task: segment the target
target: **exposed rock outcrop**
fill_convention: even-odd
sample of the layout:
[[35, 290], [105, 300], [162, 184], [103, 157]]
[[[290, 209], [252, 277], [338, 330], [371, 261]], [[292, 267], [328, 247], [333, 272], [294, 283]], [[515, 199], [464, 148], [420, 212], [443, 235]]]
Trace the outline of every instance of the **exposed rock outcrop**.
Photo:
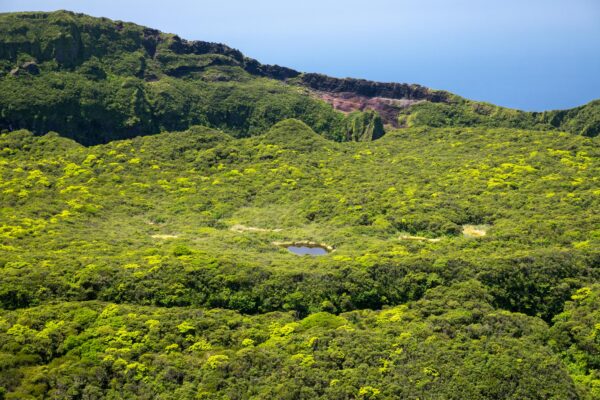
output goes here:
[[381, 117], [383, 123], [394, 127], [398, 127], [398, 115], [400, 110], [425, 100], [399, 99], [381, 97], [369, 97], [350, 92], [341, 92], [337, 93], [318, 91], [312, 91], [313, 95], [330, 104], [337, 110], [346, 113], [350, 113], [356, 111], [363, 111], [372, 110], [378, 112]]
[[354, 93], [361, 96], [370, 97], [380, 97], [394, 99], [421, 100], [427, 100], [433, 102], [445, 102], [449, 100], [450, 94], [446, 92], [433, 90], [416, 84], [394, 83], [389, 83], [377, 82], [361, 79], [345, 78], [341, 79], [313, 73], [302, 74], [300, 80], [301, 84], [314, 90], [332, 93]]
[[36, 62], [32, 61], [30, 61], [23, 64], [22, 63], [21, 69], [33, 75], [38, 75], [40, 72], [39, 68]]
[[245, 61], [244, 69], [248, 72], [252, 74], [267, 77], [274, 79], [281, 80], [285, 80], [291, 78], [297, 77], [301, 73], [297, 71], [290, 68], [284, 67], [277, 65], [272, 65], [260, 64], [256, 59], [246, 58]]
[[178, 54], [193, 54], [197, 55], [214, 54], [224, 55], [231, 60], [220, 60], [220, 64], [238, 65], [248, 72], [252, 74], [279, 80], [284, 80], [298, 76], [301, 73], [290, 68], [274, 65], [264, 65], [254, 59], [246, 57], [238, 50], [223, 44], [200, 41], [189, 41], [182, 39], [175, 35], [171, 38], [171, 42], [167, 48]]
[[228, 56], [242, 64], [244, 60], [244, 56], [240, 51], [223, 44], [201, 41], [190, 41], [183, 39], [176, 35], [172, 35], [168, 48], [176, 54], [193, 54], [197, 55], [212, 54], [220, 54]]
[[401, 110], [422, 101], [439, 102], [448, 102], [451, 95], [446, 92], [432, 90], [416, 84], [392, 83], [386, 83], [350, 78], [335, 78], [319, 74], [310, 73], [301, 75], [298, 81], [300, 85], [308, 87], [315, 96], [329, 103], [337, 110], [347, 113], [355, 111], [373, 110], [378, 112], [383, 122], [394, 127], [398, 127], [398, 116]]
[[11, 75], [16, 76], [26, 73], [33, 75], [37, 75], [40, 73], [40, 69], [35, 61], [30, 61], [24, 63], [20, 66], [13, 69], [10, 72]]

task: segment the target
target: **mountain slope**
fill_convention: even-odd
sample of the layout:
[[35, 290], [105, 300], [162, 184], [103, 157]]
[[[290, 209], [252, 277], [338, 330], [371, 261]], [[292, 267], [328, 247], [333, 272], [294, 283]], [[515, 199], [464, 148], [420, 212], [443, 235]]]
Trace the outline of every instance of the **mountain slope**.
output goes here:
[[95, 144], [121, 138], [187, 128], [195, 124], [204, 124], [225, 130], [237, 136], [248, 136], [264, 130], [284, 118], [295, 117], [303, 120], [320, 133], [338, 141], [346, 136], [344, 117], [326, 104], [306, 95], [302, 90], [265, 77], [281, 78], [298, 73], [287, 69], [262, 65], [223, 45], [203, 42], [187, 42], [177, 37], [139, 26], [65, 12], [6, 14], [0, 17], [1, 58], [5, 74], [0, 81], [1, 127], [7, 129], [28, 128], [39, 134], [53, 130], [86, 144]]
[[316, 74], [303, 74], [288, 68], [262, 64], [225, 45], [198, 41], [192, 42], [142, 26], [62, 11], [51, 13], [17, 13], [0, 15], [0, 129], [29, 129], [38, 134], [54, 131], [88, 145], [168, 130], [184, 130], [193, 125], [200, 124], [220, 129], [239, 137], [260, 134], [281, 119], [299, 118], [318, 133], [336, 141], [353, 140], [373, 140], [383, 135], [383, 124], [393, 127], [412, 126], [473, 126], [481, 123], [491, 127], [512, 127], [530, 129], [562, 129], [591, 136], [596, 136], [600, 125], [598, 103], [563, 112], [529, 113], [471, 102], [446, 92], [436, 91], [417, 85], [381, 83], [352, 79], [338, 79]]

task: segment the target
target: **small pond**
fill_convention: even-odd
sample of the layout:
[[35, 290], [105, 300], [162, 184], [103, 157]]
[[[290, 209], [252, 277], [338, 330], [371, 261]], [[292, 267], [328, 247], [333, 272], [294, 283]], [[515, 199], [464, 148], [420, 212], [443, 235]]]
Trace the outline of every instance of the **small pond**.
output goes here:
[[300, 255], [304, 255], [319, 256], [328, 254], [330, 252], [326, 248], [319, 246], [294, 245], [293, 245], [289, 245], [291, 246], [286, 246], [287, 250], [295, 254]]
[[302, 240], [300, 241], [290, 241], [282, 242], [278, 241], [272, 242], [272, 244], [281, 247], [286, 248], [290, 252], [297, 255], [302, 255], [319, 256], [326, 255], [335, 249], [331, 246], [323, 243], [306, 240]]

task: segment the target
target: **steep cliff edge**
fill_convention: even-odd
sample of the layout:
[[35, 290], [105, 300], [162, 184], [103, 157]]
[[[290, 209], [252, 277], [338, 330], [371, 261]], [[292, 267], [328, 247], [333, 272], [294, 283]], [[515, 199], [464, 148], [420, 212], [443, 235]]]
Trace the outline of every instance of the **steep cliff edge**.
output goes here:
[[420, 100], [425, 100], [433, 102], [445, 102], [449, 101], [451, 94], [447, 92], [433, 90], [417, 84], [395, 83], [388, 83], [376, 82], [362, 79], [346, 78], [335, 78], [320, 74], [312, 73], [305, 73], [300, 78], [300, 83], [305, 86], [315, 90], [332, 93], [353, 93], [360, 96], [369, 97], [379, 97], [393, 99]]
[[416, 84], [394, 83], [385, 83], [353, 78], [336, 78], [314, 73], [305, 73], [289, 82], [309, 88], [312, 95], [332, 105], [336, 110], [346, 113], [369, 110], [377, 112], [381, 117], [384, 124], [399, 128], [398, 116], [402, 110], [423, 101], [434, 102], [449, 102], [452, 96], [449, 92], [432, 90]]
[[176, 35], [133, 24], [64, 11], [0, 14], [0, 130], [28, 129], [38, 134], [54, 131], [88, 145], [164, 131], [184, 130], [194, 125], [205, 125], [241, 137], [262, 134], [277, 122], [289, 118], [299, 119], [320, 135], [338, 141], [376, 139], [384, 133], [379, 125], [395, 128], [409, 126], [496, 126], [532, 129], [562, 129], [594, 137], [600, 130], [600, 107], [597, 102], [570, 110], [541, 113], [529, 113], [466, 100], [450, 93], [412, 84], [383, 83], [351, 78], [340, 79], [312, 73], [301, 73], [292, 69], [275, 65], [265, 65], [224, 44], [185, 40]]

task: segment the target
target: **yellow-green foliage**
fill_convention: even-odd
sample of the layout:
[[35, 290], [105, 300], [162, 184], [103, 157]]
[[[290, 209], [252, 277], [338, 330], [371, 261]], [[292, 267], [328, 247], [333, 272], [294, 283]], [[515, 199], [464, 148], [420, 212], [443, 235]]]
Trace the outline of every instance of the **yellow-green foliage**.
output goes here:
[[[1, 285], [0, 351], [4, 367], [0, 384], [9, 398], [26, 398], [40, 392], [62, 397], [62, 388], [105, 396], [163, 393], [166, 399], [216, 395], [242, 399], [250, 390], [258, 398], [408, 398], [412, 397], [477, 398], [595, 398], [597, 390], [597, 367], [593, 357], [598, 321], [594, 314], [595, 264], [600, 238], [598, 212], [598, 147], [594, 139], [562, 133], [479, 128], [413, 129], [394, 131], [374, 143], [338, 143], [324, 139], [299, 120], [285, 120], [261, 137], [237, 139], [204, 126], [86, 148], [52, 134], [38, 138], [22, 130], [0, 135], [0, 189]], [[333, 246], [334, 252], [319, 258], [298, 257], [272, 243], [308, 240]], [[486, 236], [468, 237], [461, 234], [466, 226], [486, 226]], [[45, 368], [43, 389], [34, 371]], [[518, 377], [517, 386], [502, 386]], [[96, 380], [109, 375], [108, 384]]]
[[[291, 313], [271, 313], [246, 317], [233, 311], [106, 304], [98, 301], [74, 302], [40, 306], [18, 311], [3, 311], [0, 321], [0, 341], [3, 347], [1, 385], [7, 398], [28, 398], [47, 391], [58, 397], [94, 393], [100, 397], [141, 397], [151, 393], [167, 399], [195, 399], [199, 392], [210, 398], [247, 398], [250, 393], [257, 398], [358, 398], [369, 399], [433, 397], [471, 399], [494, 398], [575, 398], [578, 393], [585, 396], [586, 382], [577, 378], [574, 384], [566, 368], [549, 350], [544, 341], [548, 334], [548, 327], [536, 318], [508, 312], [498, 314], [486, 298], [485, 288], [479, 283], [472, 281], [445, 288], [432, 289], [421, 300], [407, 303], [401, 321], [390, 317], [390, 311], [361, 310], [334, 316], [323, 312], [300, 320]], [[195, 328], [192, 334], [187, 327], [191, 320]], [[268, 332], [282, 336], [275, 341]], [[455, 314], [466, 315], [458, 321]]]

